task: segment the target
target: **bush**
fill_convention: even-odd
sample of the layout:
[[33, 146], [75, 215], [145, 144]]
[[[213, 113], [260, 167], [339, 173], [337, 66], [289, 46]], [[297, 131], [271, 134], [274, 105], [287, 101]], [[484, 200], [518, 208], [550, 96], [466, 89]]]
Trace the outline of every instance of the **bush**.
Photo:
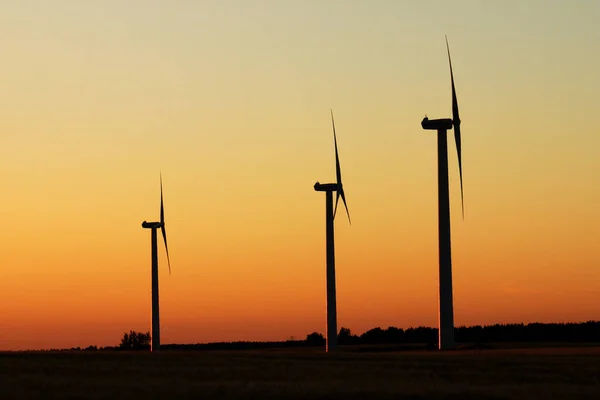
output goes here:
[[315, 332], [312, 333], [307, 335], [306, 339], [306, 343], [310, 346], [325, 346], [326, 342], [326, 341], [323, 335], [319, 333]]
[[132, 330], [128, 333], [124, 333], [124, 334], [119, 347], [120, 349], [135, 350], [150, 349], [150, 343], [151, 337], [149, 332], [144, 333], [138, 332]]

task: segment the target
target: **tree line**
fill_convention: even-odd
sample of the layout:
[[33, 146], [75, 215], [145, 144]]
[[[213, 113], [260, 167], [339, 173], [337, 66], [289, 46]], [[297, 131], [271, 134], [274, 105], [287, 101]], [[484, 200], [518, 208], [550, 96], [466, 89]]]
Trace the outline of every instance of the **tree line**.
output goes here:
[[[581, 323], [557, 323], [499, 324], [483, 326], [463, 326], [455, 327], [455, 342], [460, 343], [526, 342], [554, 342], [587, 343], [600, 342], [600, 321], [589, 321]], [[358, 335], [353, 335], [349, 328], [341, 328], [338, 337], [338, 344], [343, 345], [417, 343], [438, 343], [438, 328], [422, 327], [404, 329], [393, 327], [385, 329], [377, 327]], [[314, 341], [317, 338], [313, 335]]]
[[[483, 326], [460, 326], [455, 328], [455, 341], [459, 344], [479, 344], [509, 342], [595, 343], [600, 342], [600, 321], [588, 321], [580, 323], [557, 323], [499, 324]], [[420, 327], [404, 329], [391, 326], [385, 329], [378, 327], [369, 330], [359, 335], [353, 334], [349, 328], [342, 327], [338, 334], [338, 345], [383, 345], [422, 344], [430, 348], [437, 348], [438, 328]], [[304, 340], [295, 340], [264, 342], [239, 341], [235, 342], [217, 342], [201, 344], [163, 344], [160, 348], [174, 350], [184, 350], [253, 349], [261, 349], [281, 347], [308, 347], [325, 346], [326, 339], [320, 332], [314, 332], [307, 335]], [[143, 333], [131, 331], [124, 334], [118, 347], [107, 347], [101, 349], [140, 350], [150, 349], [150, 332]], [[96, 350], [95, 346], [91, 346], [85, 350]]]

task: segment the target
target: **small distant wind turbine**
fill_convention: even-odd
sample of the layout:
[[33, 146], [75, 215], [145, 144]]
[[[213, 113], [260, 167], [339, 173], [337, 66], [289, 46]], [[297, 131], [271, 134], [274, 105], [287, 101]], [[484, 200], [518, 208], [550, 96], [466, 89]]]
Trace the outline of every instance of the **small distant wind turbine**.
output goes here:
[[447, 135], [447, 130], [454, 128], [454, 133], [457, 151], [461, 190], [461, 197], [462, 215], [464, 220], [464, 204], [463, 193], [460, 122], [458, 106], [448, 42], [446, 37], [447, 50], [450, 69], [452, 93], [452, 118], [429, 120], [426, 116], [422, 121], [422, 128], [426, 130], [437, 130], [438, 166], [438, 209], [439, 239], [439, 350], [454, 348], [453, 290], [452, 285], [451, 244], [450, 214], [449, 197]]
[[[347, 213], [350, 224], [351, 222], [342, 183], [334, 119], [332, 110], [331, 117], [333, 130], [336, 162], [336, 183], [320, 184], [318, 181], [314, 186], [315, 191], [319, 191], [326, 192], [326, 256], [327, 264], [326, 269], [327, 305], [326, 352], [334, 350], [337, 344], [337, 318], [336, 295], [335, 268], [334, 235], [334, 219], [336, 214], [339, 198], [341, 197]], [[334, 209], [332, 192], [337, 192], [335, 207]]]
[[160, 222], [142, 222], [142, 228], [151, 229], [151, 263], [152, 297], [152, 318], [151, 351], [154, 352], [160, 350], [160, 333], [159, 310], [159, 296], [158, 273], [157, 229], [160, 228], [164, 241], [168, 264], [169, 274], [171, 274], [170, 262], [166, 234], [164, 216], [163, 193], [162, 184], [162, 173], [160, 179]]

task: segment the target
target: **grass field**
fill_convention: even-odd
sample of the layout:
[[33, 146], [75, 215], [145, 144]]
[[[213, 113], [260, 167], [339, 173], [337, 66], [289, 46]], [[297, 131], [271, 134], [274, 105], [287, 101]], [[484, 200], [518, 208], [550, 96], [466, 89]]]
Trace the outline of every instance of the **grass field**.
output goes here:
[[235, 398], [334, 399], [600, 399], [600, 346], [517, 348], [499, 348], [487, 350], [460, 350], [445, 352], [414, 350], [391, 352], [354, 351], [342, 348], [338, 354], [325, 354], [319, 349], [220, 351], [169, 351], [153, 354], [142, 352], [24, 352], [0, 353], [0, 399], [114, 399], [123, 398], [158, 399], [231, 399]]

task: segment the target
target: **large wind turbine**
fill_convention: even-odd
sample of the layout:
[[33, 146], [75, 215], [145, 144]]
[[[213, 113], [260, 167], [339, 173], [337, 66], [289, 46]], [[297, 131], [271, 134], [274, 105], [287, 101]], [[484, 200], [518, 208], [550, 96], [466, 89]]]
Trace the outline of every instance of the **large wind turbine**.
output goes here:
[[[327, 262], [326, 271], [327, 303], [326, 352], [334, 350], [337, 344], [337, 318], [336, 295], [335, 268], [334, 235], [334, 219], [336, 214], [339, 198], [341, 197], [347, 212], [349, 222], [351, 222], [349, 213], [342, 184], [341, 173], [337, 145], [337, 141], [333, 113], [331, 110], [331, 117], [333, 130], [336, 162], [336, 183], [320, 184], [318, 181], [314, 186], [315, 191], [321, 191], [326, 193], [326, 258]], [[336, 198], [335, 209], [333, 203], [333, 192], [337, 193]]]
[[151, 229], [151, 255], [152, 305], [152, 317], [151, 350], [152, 352], [160, 350], [160, 333], [159, 310], [159, 296], [158, 273], [157, 229], [160, 228], [164, 241], [168, 264], [169, 274], [171, 274], [170, 262], [165, 227], [164, 214], [162, 180], [162, 173], [160, 176], [160, 222], [142, 222], [142, 228]]
[[464, 220], [464, 207], [462, 173], [461, 142], [459, 113], [447, 36], [446, 41], [450, 72], [452, 92], [452, 118], [429, 120], [426, 116], [422, 121], [422, 128], [426, 130], [437, 130], [438, 164], [438, 203], [439, 245], [439, 350], [449, 349], [454, 346], [453, 292], [452, 283], [451, 244], [448, 169], [447, 131], [454, 128], [454, 133], [457, 151], [461, 190], [462, 215]]

